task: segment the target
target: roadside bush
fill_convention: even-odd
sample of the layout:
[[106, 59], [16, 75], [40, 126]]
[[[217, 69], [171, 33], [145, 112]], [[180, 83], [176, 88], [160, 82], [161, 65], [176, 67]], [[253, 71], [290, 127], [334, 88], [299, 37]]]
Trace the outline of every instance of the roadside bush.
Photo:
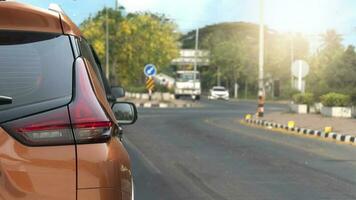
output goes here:
[[147, 92], [147, 88], [146, 90], [145, 86], [138, 86], [134, 87], [127, 87], [124, 89], [128, 92], [135, 93], [145, 93]]
[[353, 93], [352, 91], [350, 95], [351, 99], [351, 104], [354, 106], [356, 106], [356, 93], [354, 90]]
[[343, 107], [350, 106], [351, 102], [351, 97], [348, 95], [337, 93], [329, 93], [320, 97], [320, 99], [323, 105], [329, 107]]
[[[148, 91], [145, 86], [137, 86], [135, 87], [126, 87], [125, 90], [132, 93], [148, 93]], [[174, 89], [168, 89], [167, 87], [160, 85], [156, 84], [154, 89], [153, 92], [160, 92], [164, 93], [168, 92], [170, 93], [174, 93]]]
[[155, 87], [154, 91], [156, 92], [169, 93], [174, 93], [174, 88], [173, 90], [168, 88], [167, 87], [163, 85], [158, 85], [158, 83]]
[[310, 106], [311, 105], [315, 102], [314, 95], [311, 93], [296, 93], [298, 94], [294, 94], [292, 98], [295, 104], [306, 104]]
[[288, 85], [289, 86], [284, 86], [284, 88], [281, 88], [280, 95], [279, 99], [290, 100], [292, 98], [293, 98], [294, 95], [300, 93], [300, 91], [296, 89], [292, 88]]

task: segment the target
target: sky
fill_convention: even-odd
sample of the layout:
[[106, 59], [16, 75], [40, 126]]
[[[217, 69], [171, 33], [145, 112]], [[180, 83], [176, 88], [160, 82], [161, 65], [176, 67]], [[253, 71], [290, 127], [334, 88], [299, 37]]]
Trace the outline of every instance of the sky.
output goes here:
[[[356, 0], [264, 0], [264, 21], [267, 26], [281, 32], [300, 32], [306, 35], [311, 40], [317, 40], [319, 34], [329, 29], [335, 29], [341, 34], [343, 34], [345, 45], [350, 44], [356, 45]], [[185, 32], [189, 31], [198, 27], [221, 22], [242, 21], [258, 23], [260, 14], [260, 0], [117, 0], [119, 4], [125, 7], [127, 12], [134, 12], [147, 11], [164, 14], [168, 17], [172, 19], [178, 24], [180, 31]], [[115, 7], [116, 0], [18, 0], [45, 8], [51, 3], [58, 3], [73, 20], [75, 23], [79, 24], [91, 14], [94, 14], [105, 6]]]

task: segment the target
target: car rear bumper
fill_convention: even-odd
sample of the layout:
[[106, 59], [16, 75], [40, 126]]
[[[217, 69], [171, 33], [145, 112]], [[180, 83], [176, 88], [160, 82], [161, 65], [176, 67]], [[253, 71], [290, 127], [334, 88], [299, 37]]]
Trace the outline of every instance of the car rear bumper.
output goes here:
[[195, 89], [176, 89], [175, 91], [175, 95], [200, 95], [201, 93], [201, 91], [197, 89], [193, 90]]
[[229, 96], [208, 96], [208, 99], [215, 100], [220, 100], [218, 99], [225, 100], [229, 100]]

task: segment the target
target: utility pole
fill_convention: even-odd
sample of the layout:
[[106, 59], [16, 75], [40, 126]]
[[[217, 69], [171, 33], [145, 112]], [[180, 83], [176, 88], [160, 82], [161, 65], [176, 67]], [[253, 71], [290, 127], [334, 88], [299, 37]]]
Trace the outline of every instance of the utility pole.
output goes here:
[[265, 98], [264, 81], [264, 0], [260, 0], [260, 21], [259, 40], [259, 69], [258, 84], [259, 88], [258, 95], [258, 108], [257, 113], [259, 117], [263, 117], [264, 113], [264, 102]]
[[234, 89], [234, 98], [237, 99], [238, 99], [238, 97], [239, 85], [235, 80]]
[[118, 10], [119, 8], [119, 0], [116, 0], [115, 3], [115, 10]]
[[264, 17], [263, 19], [264, 11], [264, 0], [260, 0], [260, 20], [259, 39], [259, 79], [259, 90], [262, 91], [264, 90], [264, 69]]
[[194, 64], [194, 77], [193, 75], [194, 79], [193, 77], [194, 83], [194, 89], [195, 89], [197, 70], [197, 59], [199, 40], [199, 28], [196, 29], [195, 44], [195, 52], [194, 57], [195, 55]]
[[[197, 71], [197, 59], [199, 40], [199, 28], [196, 29], [195, 44], [195, 52], [194, 56], [195, 54], [194, 65], [194, 71]], [[195, 74], [194, 77], [194, 82], [196, 78], [196, 74], [194, 73]]]
[[105, 71], [106, 77], [109, 81], [110, 79], [109, 75], [110, 77], [109, 61], [109, 26], [108, 19], [109, 21], [108, 16], [108, 7], [105, 6], [105, 7], [106, 12], [105, 17], [106, 28], [105, 33], [106, 31], [105, 36], [106, 49], [105, 47], [106, 53], [105, 52], [106, 59], [106, 67]]
[[217, 86], [221, 86], [221, 82], [220, 71], [220, 66], [217, 66]]
[[[294, 36], [292, 32], [291, 35], [291, 41], [290, 46], [291, 60], [291, 64], [290, 68], [292, 69], [292, 68], [294, 61]], [[294, 88], [294, 78], [291, 72], [291, 87]]]

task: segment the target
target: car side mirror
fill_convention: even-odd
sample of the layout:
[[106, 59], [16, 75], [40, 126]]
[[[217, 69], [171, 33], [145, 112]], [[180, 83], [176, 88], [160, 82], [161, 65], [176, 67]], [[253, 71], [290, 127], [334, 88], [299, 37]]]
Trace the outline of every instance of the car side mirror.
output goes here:
[[112, 109], [116, 118], [117, 122], [121, 125], [128, 125], [133, 124], [136, 122], [137, 118], [137, 109], [135, 105], [135, 104], [128, 102], [117, 102], [113, 104]]
[[116, 99], [118, 98], [125, 97], [125, 90], [121, 87], [112, 87], [111, 89], [111, 93], [112, 97]]

